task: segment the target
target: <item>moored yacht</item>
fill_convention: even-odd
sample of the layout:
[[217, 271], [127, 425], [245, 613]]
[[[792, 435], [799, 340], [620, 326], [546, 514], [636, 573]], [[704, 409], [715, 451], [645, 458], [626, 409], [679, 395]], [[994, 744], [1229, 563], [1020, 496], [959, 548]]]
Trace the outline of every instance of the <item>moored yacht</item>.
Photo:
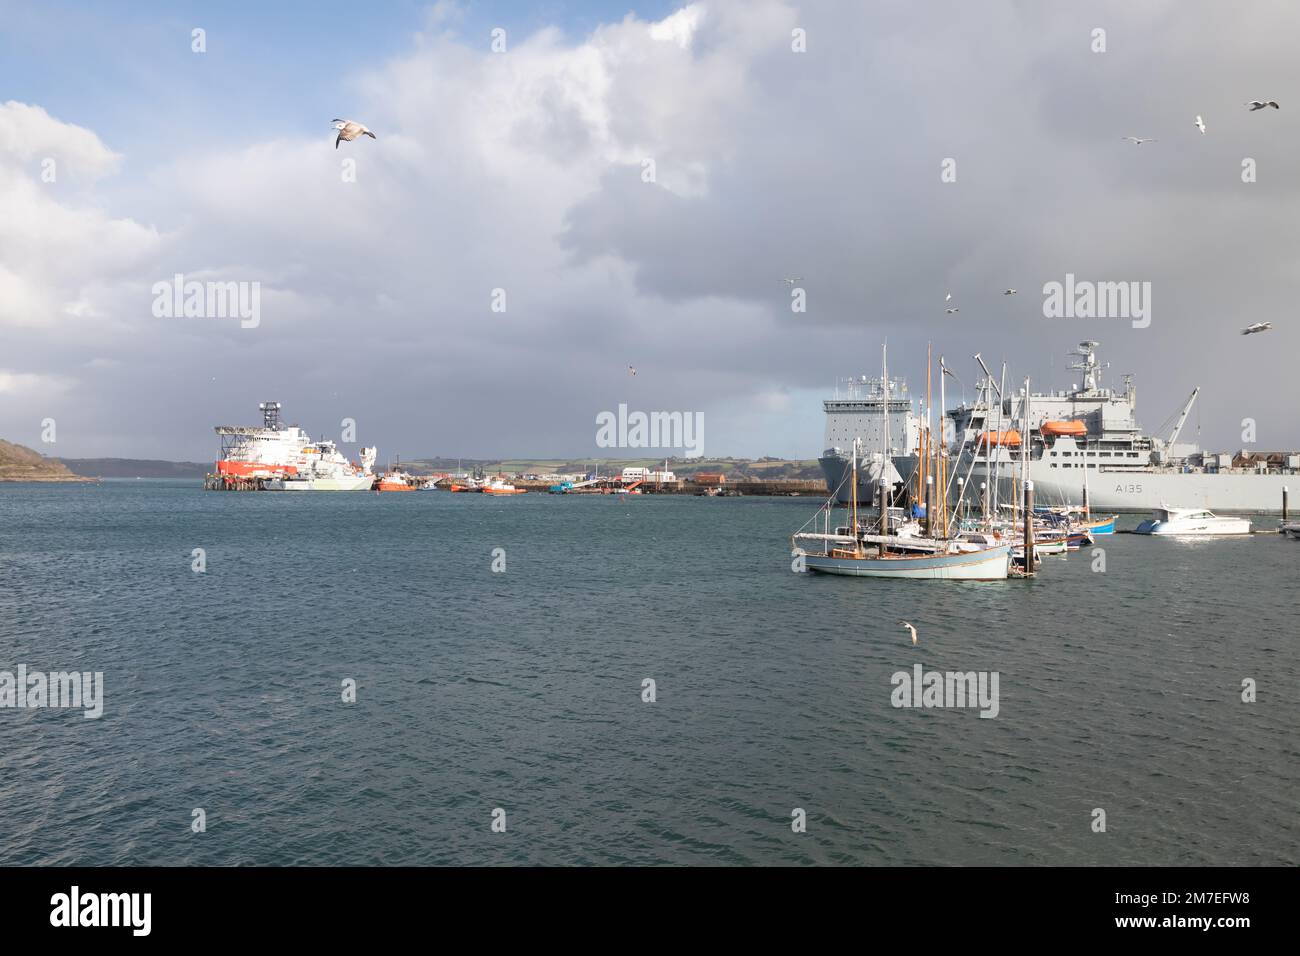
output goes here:
[[1233, 517], [1219, 516], [1205, 509], [1179, 509], [1165, 505], [1154, 510], [1152, 518], [1142, 522], [1134, 531], [1139, 534], [1181, 536], [1231, 535], [1242, 535], [1251, 533], [1251, 523], [1249, 519]]

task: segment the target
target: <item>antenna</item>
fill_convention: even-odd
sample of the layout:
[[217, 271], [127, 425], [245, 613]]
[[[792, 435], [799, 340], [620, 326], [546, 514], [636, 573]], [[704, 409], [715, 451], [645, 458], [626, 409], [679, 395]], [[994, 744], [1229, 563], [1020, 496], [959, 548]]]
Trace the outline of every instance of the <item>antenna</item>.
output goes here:
[[278, 402], [261, 402], [259, 408], [263, 414], [264, 427], [268, 429], [277, 430], [281, 430], [280, 415], [281, 404]]

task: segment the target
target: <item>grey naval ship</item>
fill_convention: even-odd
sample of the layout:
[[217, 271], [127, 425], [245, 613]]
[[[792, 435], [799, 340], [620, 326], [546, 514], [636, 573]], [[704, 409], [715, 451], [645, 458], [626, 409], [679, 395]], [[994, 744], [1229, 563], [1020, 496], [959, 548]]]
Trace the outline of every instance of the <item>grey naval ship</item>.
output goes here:
[[[1093, 511], [1149, 512], [1160, 507], [1203, 508], [1217, 512], [1280, 513], [1285, 489], [1300, 490], [1300, 452], [1208, 452], [1179, 439], [1200, 389], [1193, 389], [1167, 436], [1145, 435], [1136, 418], [1136, 392], [1130, 375], [1118, 390], [1103, 386], [1096, 341], [1084, 341], [1070, 355], [1081, 382], [1066, 390], [1029, 394], [1027, 409], [1024, 389], [1002, 396], [988, 377], [979, 382], [975, 402], [946, 410], [946, 439], [954, 473], [978, 485], [997, 476], [999, 497], [1009, 494], [1025, 457], [1040, 505], [1082, 504], [1085, 482]], [[883, 452], [885, 383], [862, 378], [848, 391], [824, 402], [827, 417], [826, 450], [820, 460], [829, 487], [840, 501], [847, 501], [850, 491], [843, 480], [848, 465], [843, 449], [851, 447], [853, 436], [861, 437], [864, 448]], [[915, 470], [921, 426], [903, 382], [889, 382], [889, 456], [898, 481], [908, 481]], [[860, 473], [860, 497], [875, 481]]]
[[826, 415], [825, 450], [818, 459], [829, 489], [840, 503], [849, 503], [852, 491], [848, 480], [851, 470], [850, 450], [855, 439], [859, 440], [862, 457], [858, 471], [858, 501], [872, 501], [883, 473], [891, 486], [911, 479], [918, 461], [917, 450], [921, 434], [921, 421], [914, 413], [906, 382], [899, 378], [874, 378], [864, 375], [857, 378], [847, 378], [837, 381], [834, 397], [823, 402]]

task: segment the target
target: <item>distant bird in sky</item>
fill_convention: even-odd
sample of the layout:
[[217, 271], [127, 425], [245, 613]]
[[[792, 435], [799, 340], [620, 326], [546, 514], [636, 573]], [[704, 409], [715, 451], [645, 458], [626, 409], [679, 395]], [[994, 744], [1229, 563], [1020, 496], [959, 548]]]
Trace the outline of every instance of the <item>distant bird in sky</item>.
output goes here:
[[1198, 114], [1195, 119], [1195, 125], [1203, 136], [1206, 132], [1206, 127], [1204, 122], [1202, 116]]
[[948, 292], [945, 297], [945, 302], [951, 301], [952, 297], [952, 296], [951, 292]]
[[363, 135], [376, 139], [376, 135], [363, 125], [349, 119], [337, 119], [333, 121], [333, 128], [339, 131], [336, 140], [336, 149], [338, 148], [340, 141], [352, 141]]
[[1131, 136], [1124, 136], [1123, 140], [1129, 141], [1138, 146], [1142, 145], [1145, 143], [1158, 141], [1153, 138], [1142, 138]]
[[1267, 107], [1271, 107], [1275, 109], [1280, 109], [1279, 104], [1275, 101], [1262, 101], [1254, 100], [1245, 104], [1251, 112], [1263, 109]]
[[952, 307], [954, 308], [949, 308], [945, 310], [946, 314], [954, 314], [960, 311], [958, 307]]
[[1252, 324], [1241, 331], [1241, 335], [1247, 335], [1259, 333], [1272, 329], [1272, 324], [1268, 322], [1259, 322]]
[[1013, 288], [1007, 288], [1002, 294], [1005, 296], [1013, 295], [1017, 294], [1017, 290]]
[[899, 620], [897, 623], [904, 626], [910, 633], [912, 643], [915, 647], [918, 641], [916, 628], [909, 621]]
[[629, 373], [634, 377], [637, 373], [637, 369], [629, 364], [628, 369]]
[[781, 280], [791, 285], [793, 285], [797, 282], [802, 280], [803, 276], [796, 276], [792, 277], [786, 277]]

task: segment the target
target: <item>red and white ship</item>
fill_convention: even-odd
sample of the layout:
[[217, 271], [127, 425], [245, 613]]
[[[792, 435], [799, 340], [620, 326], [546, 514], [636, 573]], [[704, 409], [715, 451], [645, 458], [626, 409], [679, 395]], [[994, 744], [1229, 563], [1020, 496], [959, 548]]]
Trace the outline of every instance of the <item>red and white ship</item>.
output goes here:
[[334, 442], [327, 440], [316, 441], [298, 425], [284, 425], [280, 420], [280, 402], [263, 402], [259, 406], [263, 414], [263, 426], [217, 426], [215, 430], [221, 440], [221, 453], [216, 465], [218, 475], [235, 477], [268, 479], [266, 488], [276, 490], [322, 490], [355, 491], [369, 490], [374, 482], [373, 465], [376, 455], [375, 447], [362, 447], [360, 464], [352, 463], [338, 451]]

